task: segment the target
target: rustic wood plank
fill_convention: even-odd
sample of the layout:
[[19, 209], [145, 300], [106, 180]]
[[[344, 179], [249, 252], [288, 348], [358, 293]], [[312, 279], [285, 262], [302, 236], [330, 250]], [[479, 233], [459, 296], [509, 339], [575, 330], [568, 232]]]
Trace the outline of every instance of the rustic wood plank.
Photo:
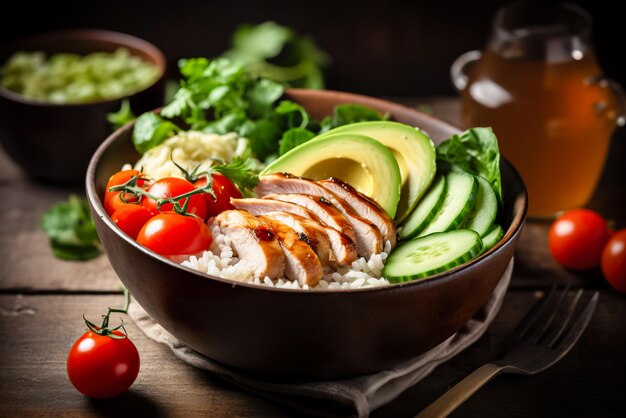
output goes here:
[[[622, 331], [626, 325], [626, 305], [624, 296], [608, 290], [602, 292], [596, 312], [589, 326], [577, 344], [561, 361], [548, 370], [531, 377], [508, 375], [498, 377], [480, 390], [457, 410], [451, 417], [555, 417], [617, 417], [623, 415], [626, 404], [623, 392], [626, 382], [626, 358], [623, 354], [626, 346]], [[511, 331], [522, 317], [538, 295], [531, 291], [516, 290], [507, 294], [501, 311], [482, 339], [455, 358], [434, 370], [432, 374], [407, 391], [392, 403], [375, 412], [371, 417], [407, 417], [415, 415], [455, 384], [481, 365], [497, 357]]]
[[[95, 318], [108, 306], [121, 304], [122, 296], [35, 296], [1, 295], [0, 304], [0, 405], [13, 416], [50, 415], [91, 416], [111, 415], [190, 416], [293, 416], [301, 413], [268, 402], [183, 363], [166, 348], [148, 339], [132, 323], [126, 324], [129, 334], [140, 352], [142, 363], [140, 374], [130, 392], [108, 403], [88, 400], [73, 389], [65, 373], [65, 359], [70, 346], [77, 337], [85, 331], [80, 317], [85, 310], [88, 317]], [[577, 345], [558, 365], [535, 377], [504, 376], [489, 384], [459, 409], [457, 416], [484, 417], [487, 410], [492, 417], [529, 416], [592, 416], [602, 411], [601, 416], [617, 416], [623, 412], [624, 404], [622, 390], [626, 382], [623, 332], [626, 315], [626, 305], [623, 297], [609, 291], [602, 293], [600, 304], [589, 328]], [[439, 367], [427, 378], [400, 396], [397, 400], [375, 412], [372, 417], [397, 417], [412, 416], [475, 368], [496, 356], [506, 337], [537, 296], [534, 291], [520, 291], [507, 293], [501, 312], [482, 339], [450, 362]]]
[[22, 174], [19, 168], [9, 157], [6, 152], [0, 144], [0, 182], [7, 182], [19, 178]]
[[122, 296], [36, 296], [2, 295], [0, 299], [0, 392], [1, 416], [166, 416], [170, 417], [207, 416], [225, 417], [242, 416], [290, 416], [291, 412], [246, 392], [183, 363], [165, 347], [150, 340], [130, 322], [126, 326], [130, 336], [140, 352], [141, 369], [137, 380], [129, 392], [110, 402], [89, 400], [74, 389], [67, 377], [65, 366], [67, 354], [72, 344], [86, 329], [81, 319], [84, 311], [90, 319], [96, 319], [110, 306], [117, 306], [124, 302]]
[[110, 291], [119, 289], [119, 280], [113, 271], [105, 255], [86, 262], [59, 260], [52, 255], [46, 235], [38, 226], [39, 221], [44, 212], [53, 204], [67, 199], [70, 193], [82, 194], [83, 190], [46, 186], [32, 182], [21, 175], [0, 182], [0, 220], [0, 289], [39, 290], [61, 289], [74, 290]]

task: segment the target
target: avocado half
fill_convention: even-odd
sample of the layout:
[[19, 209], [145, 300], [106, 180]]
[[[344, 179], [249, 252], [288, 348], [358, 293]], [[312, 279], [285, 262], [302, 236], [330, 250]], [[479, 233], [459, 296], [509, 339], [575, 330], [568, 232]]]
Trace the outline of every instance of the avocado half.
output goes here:
[[423, 132], [417, 128], [401, 123], [389, 121], [373, 121], [371, 122], [362, 122], [341, 126], [319, 136], [314, 140], [320, 140], [328, 135], [345, 134], [349, 133], [368, 136], [378, 141], [387, 147], [392, 153], [397, 161], [401, 173], [402, 181], [401, 195], [395, 218], [396, 223], [401, 223], [413, 210], [431, 183], [436, 173], [436, 151], [432, 140]]
[[271, 163], [260, 173], [263, 175], [278, 172], [285, 172], [300, 176], [318, 180], [334, 177], [341, 179], [351, 185], [360, 192], [373, 199], [393, 218], [400, 198], [401, 186], [401, 173], [396, 159], [389, 149], [378, 141], [367, 136], [350, 133], [339, 133], [335, 134], [325, 134], [323, 138], [312, 140], [294, 148]]

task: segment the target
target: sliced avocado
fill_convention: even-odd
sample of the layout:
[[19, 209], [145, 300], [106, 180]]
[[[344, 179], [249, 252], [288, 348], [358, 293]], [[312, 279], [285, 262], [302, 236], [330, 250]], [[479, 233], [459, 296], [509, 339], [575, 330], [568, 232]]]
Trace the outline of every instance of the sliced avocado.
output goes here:
[[366, 136], [348, 133], [338, 133], [334, 135], [324, 135], [324, 138], [309, 141], [294, 148], [271, 163], [262, 171], [261, 175], [279, 172], [285, 172], [317, 180], [335, 177], [347, 182], [360, 192], [373, 199], [393, 218], [400, 198], [401, 182], [400, 170], [395, 158], [389, 149], [376, 140]]
[[319, 137], [320, 139], [326, 136], [341, 133], [350, 133], [368, 136], [377, 140], [390, 149], [397, 161], [400, 169], [402, 180], [401, 196], [394, 221], [401, 223], [412, 211], [433, 180], [436, 170], [436, 153], [434, 144], [426, 134], [418, 129], [402, 123], [387, 121], [370, 121], [351, 124], [338, 127]]

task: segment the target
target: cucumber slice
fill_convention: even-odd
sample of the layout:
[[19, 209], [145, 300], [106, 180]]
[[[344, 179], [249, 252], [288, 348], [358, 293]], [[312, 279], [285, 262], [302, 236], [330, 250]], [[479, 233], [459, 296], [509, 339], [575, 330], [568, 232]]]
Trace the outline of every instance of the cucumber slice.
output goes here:
[[494, 224], [483, 238], [482, 240], [483, 246], [481, 250], [481, 254], [487, 251], [497, 244], [502, 238], [504, 236], [504, 232], [502, 228], [498, 224]]
[[465, 218], [460, 228], [465, 229], [470, 229], [476, 231], [482, 237], [488, 233], [496, 217], [498, 209], [498, 204], [495, 192], [487, 180], [480, 176], [475, 176], [478, 183], [478, 190], [473, 208]]
[[445, 174], [446, 184], [446, 191], [443, 203], [429, 224], [420, 232], [418, 236], [425, 236], [432, 233], [449, 231], [457, 228], [463, 221], [474, 205], [478, 188], [478, 183], [474, 176], [470, 174], [462, 172], [449, 172]]
[[411, 212], [406, 220], [397, 230], [399, 236], [401, 240], [407, 240], [414, 237], [429, 224], [444, 202], [446, 186], [445, 177], [438, 173], [434, 179], [430, 187], [426, 193], [421, 199], [415, 209]]
[[477, 256], [482, 248], [482, 242], [479, 235], [474, 230], [455, 230], [447, 232], [434, 233], [424, 237], [416, 238], [397, 247], [390, 255], [383, 270], [383, 276], [393, 283], [404, 282], [426, 277], [436, 273], [445, 271], [457, 266]]

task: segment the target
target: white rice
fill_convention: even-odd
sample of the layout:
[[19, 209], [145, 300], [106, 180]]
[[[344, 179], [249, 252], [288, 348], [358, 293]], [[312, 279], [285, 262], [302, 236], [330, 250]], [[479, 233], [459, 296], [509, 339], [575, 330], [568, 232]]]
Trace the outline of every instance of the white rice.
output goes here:
[[204, 273], [239, 282], [279, 288], [310, 290], [325, 289], [343, 289], [366, 288], [385, 286], [390, 283], [382, 275], [384, 263], [391, 249], [390, 243], [386, 242], [383, 252], [371, 256], [369, 260], [362, 257], [353, 262], [351, 267], [343, 267], [333, 272], [327, 273], [315, 287], [311, 288], [307, 285], [302, 286], [296, 281], [291, 281], [284, 277], [273, 281], [268, 277], [259, 278], [254, 276], [254, 272], [248, 268], [244, 267], [231, 247], [230, 238], [213, 228], [213, 243], [210, 251], [205, 251], [199, 256], [191, 256], [180, 264]]

